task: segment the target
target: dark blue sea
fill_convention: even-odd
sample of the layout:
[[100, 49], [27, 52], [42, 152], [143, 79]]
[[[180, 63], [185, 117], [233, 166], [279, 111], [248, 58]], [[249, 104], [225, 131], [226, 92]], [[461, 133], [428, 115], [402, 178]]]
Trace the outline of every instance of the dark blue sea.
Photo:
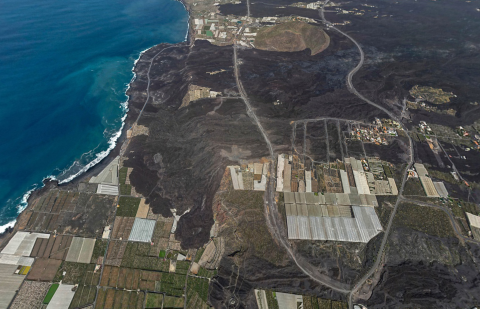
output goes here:
[[174, 43], [184, 41], [187, 31], [188, 15], [182, 4], [173, 0], [41, 0], [1, 0], [0, 6], [0, 233], [8, 226], [12, 226], [19, 212], [26, 206], [25, 199], [29, 190], [40, 187], [44, 178], [52, 176], [62, 182], [72, 179], [102, 159], [114, 146], [119, 135], [127, 108], [125, 90], [133, 77], [132, 68], [141, 51], [163, 42]]

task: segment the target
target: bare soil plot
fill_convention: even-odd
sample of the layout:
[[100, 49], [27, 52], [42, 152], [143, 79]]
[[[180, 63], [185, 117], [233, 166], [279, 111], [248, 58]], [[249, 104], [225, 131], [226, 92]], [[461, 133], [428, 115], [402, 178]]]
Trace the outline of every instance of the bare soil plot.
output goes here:
[[95, 309], [111, 309], [115, 308], [142, 309], [144, 301], [145, 294], [142, 292], [119, 290], [117, 290], [110, 288], [106, 289], [100, 289], [96, 304]]
[[128, 268], [106, 266], [103, 273], [100, 283], [101, 286], [110, 287], [120, 289], [135, 290], [139, 289], [145, 291], [159, 292], [163, 273], [159, 272]]
[[127, 246], [127, 242], [125, 241], [124, 241], [115, 240], [110, 242], [110, 244], [108, 248], [107, 257], [106, 262], [105, 260], [106, 265], [116, 266], [120, 266], [122, 264], [122, 260]]
[[129, 236], [133, 226], [135, 219], [134, 217], [124, 217], [118, 216], [115, 218], [114, 227], [112, 233], [112, 239], [116, 239], [127, 240]]
[[170, 234], [169, 243], [168, 248], [171, 250], [179, 251], [183, 250], [181, 248], [180, 241], [177, 241], [175, 238], [174, 234]]
[[32, 211], [28, 211], [26, 212], [22, 212], [22, 214], [17, 218], [18, 229], [21, 230], [25, 229], [33, 213]]
[[30, 271], [27, 276], [27, 280], [38, 281], [53, 281], [56, 273], [62, 262], [61, 260], [52, 259], [44, 258], [39, 258], [35, 260], [35, 261]]
[[96, 303], [95, 308], [96, 309], [103, 309], [104, 307], [105, 300], [106, 296], [106, 290], [101, 288], [101, 289], [98, 290], [98, 294]]
[[55, 237], [52, 234], [49, 239], [37, 238], [37, 239], [30, 255], [32, 257], [40, 257], [56, 259], [60, 260], [64, 260], [68, 252], [73, 236], [67, 236], [59, 235]]
[[141, 218], [142, 218], [146, 219], [149, 211], [149, 205], [147, 204], [145, 204], [145, 200], [146, 199], [142, 198], [139, 205], [137, 212], [136, 217]]

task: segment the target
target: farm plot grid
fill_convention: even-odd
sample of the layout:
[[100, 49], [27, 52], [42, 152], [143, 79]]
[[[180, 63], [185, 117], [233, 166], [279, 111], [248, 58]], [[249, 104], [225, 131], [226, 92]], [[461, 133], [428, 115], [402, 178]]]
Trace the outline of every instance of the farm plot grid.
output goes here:
[[115, 209], [114, 202], [116, 197], [99, 195], [93, 193], [75, 192], [71, 192], [59, 190], [52, 190], [45, 196], [39, 199], [34, 205], [32, 209], [21, 216], [22, 225], [19, 227], [27, 231], [40, 232], [46, 232], [64, 234], [73, 234], [86, 237], [101, 237], [102, 228], [111, 223]]

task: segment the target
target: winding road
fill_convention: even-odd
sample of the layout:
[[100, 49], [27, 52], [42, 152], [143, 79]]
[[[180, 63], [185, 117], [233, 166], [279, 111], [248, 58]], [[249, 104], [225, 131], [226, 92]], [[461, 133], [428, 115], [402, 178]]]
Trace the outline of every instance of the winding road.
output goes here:
[[377, 271], [383, 256], [385, 248], [395, 215], [402, 199], [401, 199], [408, 175], [407, 170], [412, 166], [414, 161], [413, 144], [411, 137], [408, 135], [408, 131], [401, 121], [395, 114], [384, 107], [371, 101], [358, 92], [353, 85], [352, 80], [353, 76], [361, 69], [364, 63], [365, 55], [362, 48], [359, 43], [350, 36], [337, 28], [333, 26], [334, 25], [325, 19], [324, 12], [324, 7], [330, 0], [326, 0], [319, 11], [321, 19], [328, 28], [338, 32], [353, 42], [357, 48], [360, 54], [360, 60], [356, 67], [351, 70], [347, 76], [347, 86], [349, 91], [365, 102], [383, 111], [392, 119], [401, 125], [409, 141], [409, 159], [403, 178], [401, 187], [399, 191], [399, 197], [398, 197], [384, 233], [381, 244], [374, 263], [372, 267], [354, 286], [349, 296], [349, 307], [353, 309], [353, 297], [370, 276], [371, 276]]
[[[341, 293], [346, 294], [350, 292], [350, 287], [346, 284], [335, 280], [319, 272], [317, 268], [310, 264], [302, 256], [297, 256], [291, 246], [286, 240], [283, 224], [276, 206], [275, 197], [275, 164], [270, 164], [270, 172], [264, 198], [266, 217], [266, 222], [275, 239], [282, 245], [301, 271], [313, 280], [334, 290]], [[233, 47], [234, 53], [233, 57], [234, 67], [234, 72], [237, 85], [240, 95], [246, 106], [247, 113], [254, 121], [262, 135], [267, 145], [273, 163], [275, 160], [275, 153], [271, 143], [263, 127], [255, 113], [251, 105], [239, 76], [237, 49], [237, 45], [235, 43]]]

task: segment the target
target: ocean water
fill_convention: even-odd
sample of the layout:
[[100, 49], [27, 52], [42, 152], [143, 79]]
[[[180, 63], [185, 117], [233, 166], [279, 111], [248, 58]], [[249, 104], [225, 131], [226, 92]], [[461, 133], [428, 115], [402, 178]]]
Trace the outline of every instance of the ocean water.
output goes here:
[[30, 190], [40, 187], [44, 178], [52, 176], [63, 182], [71, 179], [105, 156], [114, 145], [119, 134], [127, 108], [125, 91], [133, 75], [132, 68], [141, 51], [163, 42], [174, 43], [185, 41], [188, 25], [188, 15], [182, 4], [173, 0], [77, 0], [68, 1], [54, 0], [2, 0], [0, 4], [0, 147], [0, 232], [13, 225], [18, 214], [25, 206], [26, 193]]

